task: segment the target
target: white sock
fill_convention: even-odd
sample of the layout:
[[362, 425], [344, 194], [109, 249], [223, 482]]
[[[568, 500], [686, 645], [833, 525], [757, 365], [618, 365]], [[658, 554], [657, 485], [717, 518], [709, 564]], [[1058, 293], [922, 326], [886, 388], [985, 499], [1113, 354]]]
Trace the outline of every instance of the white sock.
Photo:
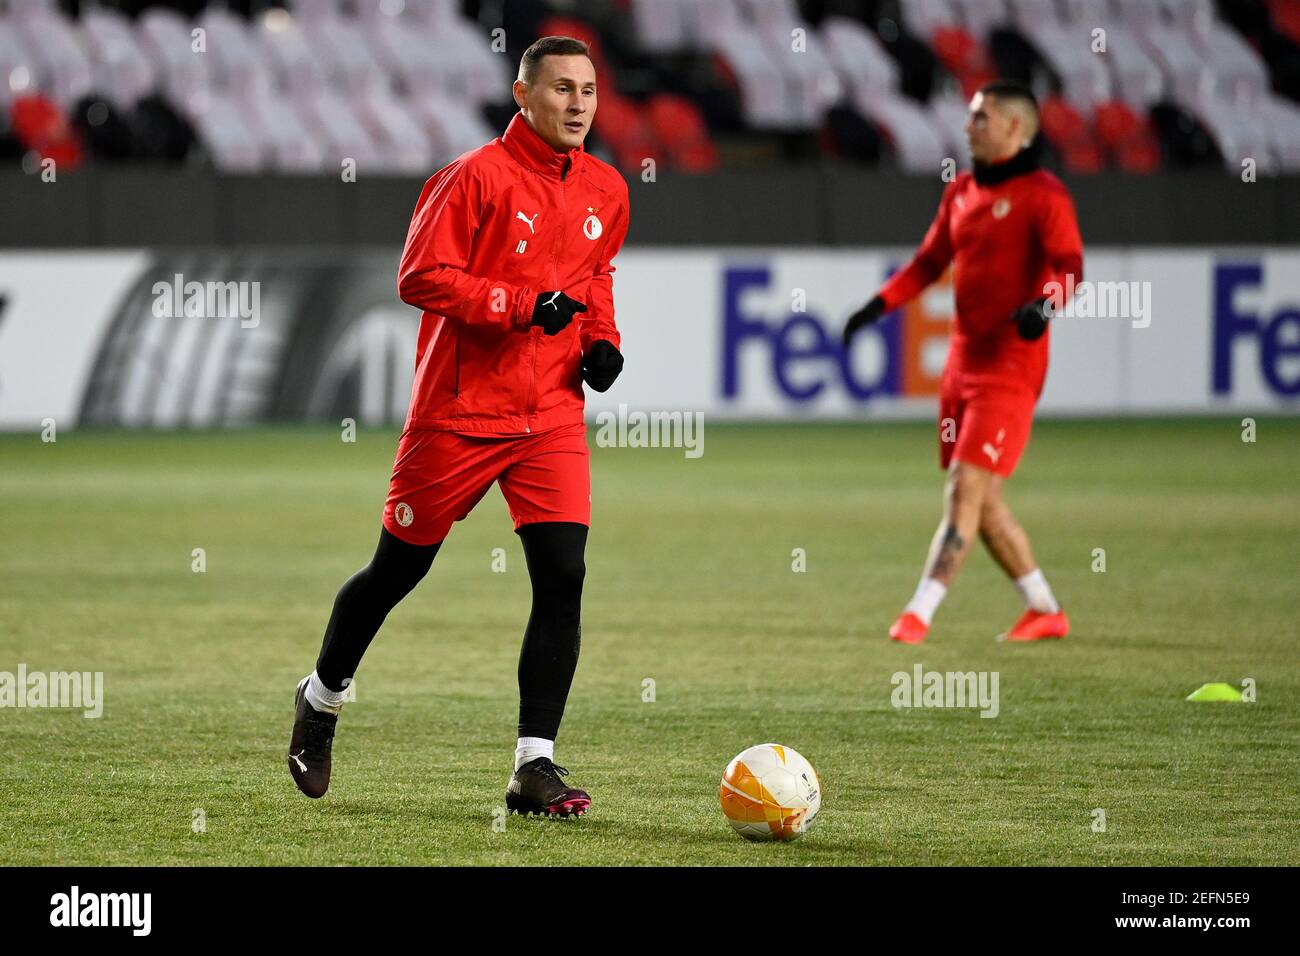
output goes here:
[[553, 760], [554, 750], [554, 740], [536, 737], [518, 737], [515, 758], [515, 767], [516, 771], [525, 764], [540, 757], [545, 757]]
[[1016, 579], [1015, 584], [1028, 608], [1044, 613], [1054, 613], [1060, 610], [1060, 606], [1056, 599], [1041, 570], [1037, 568], [1020, 578]]
[[341, 711], [341, 706], [345, 699], [347, 685], [351, 683], [352, 678], [345, 678], [344, 683], [344, 689], [339, 691], [330, 690], [323, 683], [314, 670], [308, 681], [305, 692], [306, 699], [316, 711], [338, 715]]
[[947, 589], [942, 583], [932, 578], [924, 577], [920, 582], [912, 598], [903, 611], [912, 613], [919, 617], [928, 627], [937, 608], [945, 596]]

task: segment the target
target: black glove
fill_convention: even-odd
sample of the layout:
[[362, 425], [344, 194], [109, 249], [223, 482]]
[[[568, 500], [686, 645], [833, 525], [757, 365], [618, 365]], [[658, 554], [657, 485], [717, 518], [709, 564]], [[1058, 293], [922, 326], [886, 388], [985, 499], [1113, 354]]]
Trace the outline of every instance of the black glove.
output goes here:
[[541, 327], [545, 335], [552, 336], [558, 334], [571, 322], [575, 313], [586, 311], [586, 306], [566, 295], [561, 291], [540, 293], [535, 301], [530, 325]]
[[594, 342], [582, 360], [582, 379], [596, 392], [605, 392], [610, 388], [623, 369], [624, 359], [621, 353], [611, 342], [602, 339]]
[[1040, 298], [1024, 305], [1014, 312], [1012, 318], [1016, 322], [1020, 337], [1028, 341], [1035, 341], [1043, 335], [1052, 316], [1052, 312], [1046, 298]]
[[882, 298], [877, 295], [859, 310], [849, 317], [843, 331], [843, 344], [847, 348], [853, 336], [858, 330], [879, 320], [885, 311], [885, 304]]

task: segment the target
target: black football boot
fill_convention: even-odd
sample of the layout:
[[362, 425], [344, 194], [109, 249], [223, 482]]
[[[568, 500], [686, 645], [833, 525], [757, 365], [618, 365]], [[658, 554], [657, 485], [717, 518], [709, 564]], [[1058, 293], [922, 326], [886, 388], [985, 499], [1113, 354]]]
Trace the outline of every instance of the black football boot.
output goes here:
[[305, 691], [310, 675], [299, 683], [295, 697], [295, 718], [288, 757], [289, 769], [296, 785], [307, 797], [320, 798], [326, 793], [330, 782], [332, 744], [338, 717], [334, 714], [318, 711], [306, 700]]
[[506, 805], [509, 812], [527, 815], [539, 814], [554, 818], [584, 815], [591, 803], [591, 798], [584, 790], [567, 787], [560, 777], [568, 775], [569, 771], [556, 765], [547, 757], [538, 757], [516, 770], [509, 781], [506, 797]]

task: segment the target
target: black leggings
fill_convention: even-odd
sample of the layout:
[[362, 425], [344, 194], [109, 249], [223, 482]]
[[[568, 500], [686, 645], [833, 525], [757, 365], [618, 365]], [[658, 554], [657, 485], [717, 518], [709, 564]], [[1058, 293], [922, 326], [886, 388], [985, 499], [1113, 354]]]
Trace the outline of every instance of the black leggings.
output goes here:
[[[585, 572], [584, 555], [588, 529], [583, 524], [551, 522], [526, 525], [519, 530], [532, 585], [532, 609], [523, 640], [518, 671], [520, 698], [518, 735], [556, 739], [579, 655], [581, 594]], [[379, 544], [369, 565], [354, 574], [339, 590], [326, 631], [315, 671], [328, 689], [341, 690], [346, 679], [351, 678], [387, 614], [415, 587], [428, 571], [441, 545], [411, 545], [381, 528]]]

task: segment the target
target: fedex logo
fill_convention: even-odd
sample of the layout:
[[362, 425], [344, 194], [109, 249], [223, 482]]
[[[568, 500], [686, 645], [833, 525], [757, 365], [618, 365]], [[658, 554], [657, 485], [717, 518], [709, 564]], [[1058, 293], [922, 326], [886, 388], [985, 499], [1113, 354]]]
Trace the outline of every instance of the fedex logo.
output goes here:
[[1263, 267], [1258, 264], [1217, 266], [1214, 277], [1213, 357], [1213, 394], [1226, 394], [1232, 392], [1232, 362], [1236, 341], [1240, 338], [1252, 338], [1258, 340], [1258, 358], [1261, 374], [1271, 390], [1282, 396], [1300, 395], [1300, 307], [1287, 306], [1268, 316], [1237, 308], [1237, 293], [1261, 288], [1263, 284]]
[[[791, 311], [783, 317], [747, 313], [741, 302], [746, 292], [769, 290], [772, 270], [765, 266], [727, 268], [723, 278], [722, 396], [734, 400], [742, 394], [742, 355], [756, 349], [767, 352], [771, 363], [770, 381], [788, 401], [809, 403], [829, 390], [844, 389], [853, 400], [865, 401], [876, 395], [924, 396], [938, 394], [939, 373], [926, 368], [922, 356], [927, 344], [936, 339], [946, 340], [951, 315], [931, 316], [919, 302], [890, 314], [859, 332], [849, 350], [840, 341], [840, 324], [845, 316], [836, 315], [825, 321], [812, 311]], [[865, 373], [854, 366], [853, 353], [875, 348], [882, 357], [873, 371]], [[870, 283], [863, 282], [864, 296]]]

